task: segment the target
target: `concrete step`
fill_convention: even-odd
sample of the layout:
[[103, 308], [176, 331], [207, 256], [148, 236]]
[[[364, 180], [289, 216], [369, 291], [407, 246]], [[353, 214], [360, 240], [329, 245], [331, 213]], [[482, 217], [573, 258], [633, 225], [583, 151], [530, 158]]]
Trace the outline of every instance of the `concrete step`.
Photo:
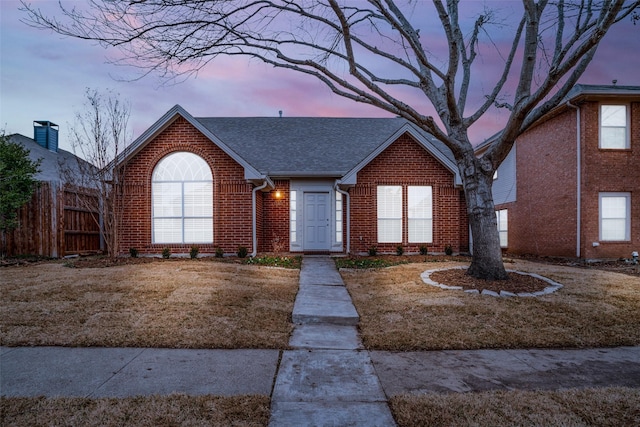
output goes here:
[[356, 350], [363, 348], [356, 326], [350, 326], [326, 324], [301, 324], [296, 326], [290, 339], [289, 344], [294, 348], [317, 349]]
[[345, 286], [327, 286], [315, 285], [303, 287], [301, 286], [295, 301], [292, 316], [294, 323], [301, 324], [312, 324], [325, 323], [337, 325], [358, 325], [359, 317]]

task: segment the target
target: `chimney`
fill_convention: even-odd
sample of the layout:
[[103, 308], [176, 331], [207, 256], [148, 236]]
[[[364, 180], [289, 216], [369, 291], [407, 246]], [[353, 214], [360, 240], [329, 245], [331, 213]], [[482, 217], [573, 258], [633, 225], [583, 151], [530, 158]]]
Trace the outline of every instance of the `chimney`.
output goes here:
[[58, 152], [58, 125], [49, 121], [34, 121], [34, 140], [41, 146], [53, 152]]

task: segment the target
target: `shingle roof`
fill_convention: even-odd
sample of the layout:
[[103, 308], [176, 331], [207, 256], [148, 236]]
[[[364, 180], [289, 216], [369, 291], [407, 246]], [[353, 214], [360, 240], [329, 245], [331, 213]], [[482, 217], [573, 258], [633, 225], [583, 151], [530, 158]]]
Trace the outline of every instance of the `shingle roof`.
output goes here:
[[[400, 118], [322, 118], [300, 117], [236, 117], [234, 118], [195, 118], [199, 122], [235, 152], [262, 173], [272, 176], [342, 176], [356, 166], [409, 122]], [[447, 158], [453, 161], [453, 157], [449, 149], [430, 135], [414, 128], [414, 131], [428, 141]]]
[[[58, 181], [65, 182], [64, 175], [61, 171], [61, 166], [71, 171], [78, 171], [78, 158], [73, 154], [59, 148], [57, 152], [51, 151], [41, 146], [33, 139], [20, 134], [13, 134], [8, 137], [10, 142], [18, 144], [29, 150], [29, 157], [33, 162], [41, 158], [40, 171], [35, 178], [40, 181]], [[85, 163], [84, 160], [79, 160]]]

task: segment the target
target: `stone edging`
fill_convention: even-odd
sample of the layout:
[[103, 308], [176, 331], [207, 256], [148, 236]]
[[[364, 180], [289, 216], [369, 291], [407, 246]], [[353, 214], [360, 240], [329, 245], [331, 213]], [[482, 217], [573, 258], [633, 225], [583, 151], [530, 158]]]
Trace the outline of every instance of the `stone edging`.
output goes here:
[[450, 286], [436, 282], [430, 279], [430, 275], [434, 272], [455, 269], [466, 269], [466, 266], [458, 266], [460, 267], [443, 268], [424, 271], [421, 275], [422, 279], [426, 284], [448, 290], [463, 290], [465, 293], [487, 295], [497, 297], [532, 297], [546, 295], [554, 292], [563, 287], [563, 285], [543, 276], [536, 274], [513, 270], [505, 270], [508, 272], [512, 272], [518, 274], [531, 276], [549, 283], [547, 287], [541, 291], [533, 292], [530, 293], [526, 292], [515, 293], [506, 291], [497, 292], [483, 289], [481, 293], [475, 289], [464, 290], [462, 286]]

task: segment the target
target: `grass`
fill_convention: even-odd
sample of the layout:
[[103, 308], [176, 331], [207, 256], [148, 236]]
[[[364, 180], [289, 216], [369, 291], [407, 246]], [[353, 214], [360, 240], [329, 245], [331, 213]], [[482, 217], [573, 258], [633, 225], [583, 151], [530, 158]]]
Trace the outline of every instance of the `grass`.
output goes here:
[[161, 426], [267, 426], [269, 419], [269, 398], [265, 396], [237, 396], [229, 397], [172, 395], [168, 396], [135, 397], [118, 399], [112, 398], [91, 399], [85, 398], [0, 398], [0, 425], [7, 426], [102, 426], [106, 427], [131, 425], [152, 427]]
[[605, 426], [617, 427], [640, 425], [640, 389], [624, 388], [600, 388], [596, 389], [575, 389], [556, 391], [497, 391], [477, 393], [447, 394], [403, 395], [395, 396], [390, 399], [390, 406], [399, 427], [418, 426], [489, 426], [500, 427], [523, 426]]
[[46, 263], [21, 267], [6, 267], [1, 270], [2, 278], [0, 308], [0, 342], [8, 346], [43, 345], [78, 346], [200, 348], [287, 348], [292, 327], [291, 316], [299, 275], [299, 271], [228, 263], [215, 263], [184, 259], [104, 268], [67, 268], [59, 263]]
[[[640, 344], [640, 277], [592, 269], [585, 269], [518, 261], [508, 265], [512, 269], [541, 274], [563, 284], [564, 288], [548, 296], [532, 298], [500, 298], [467, 294], [461, 291], [445, 290], [425, 285], [419, 276], [423, 271], [434, 268], [432, 263], [413, 263], [375, 270], [340, 270], [360, 317], [359, 328], [366, 348], [374, 350], [409, 351], [451, 349], [512, 348], [583, 348]], [[448, 262], [439, 264], [438, 269], [467, 264], [463, 263]]]

